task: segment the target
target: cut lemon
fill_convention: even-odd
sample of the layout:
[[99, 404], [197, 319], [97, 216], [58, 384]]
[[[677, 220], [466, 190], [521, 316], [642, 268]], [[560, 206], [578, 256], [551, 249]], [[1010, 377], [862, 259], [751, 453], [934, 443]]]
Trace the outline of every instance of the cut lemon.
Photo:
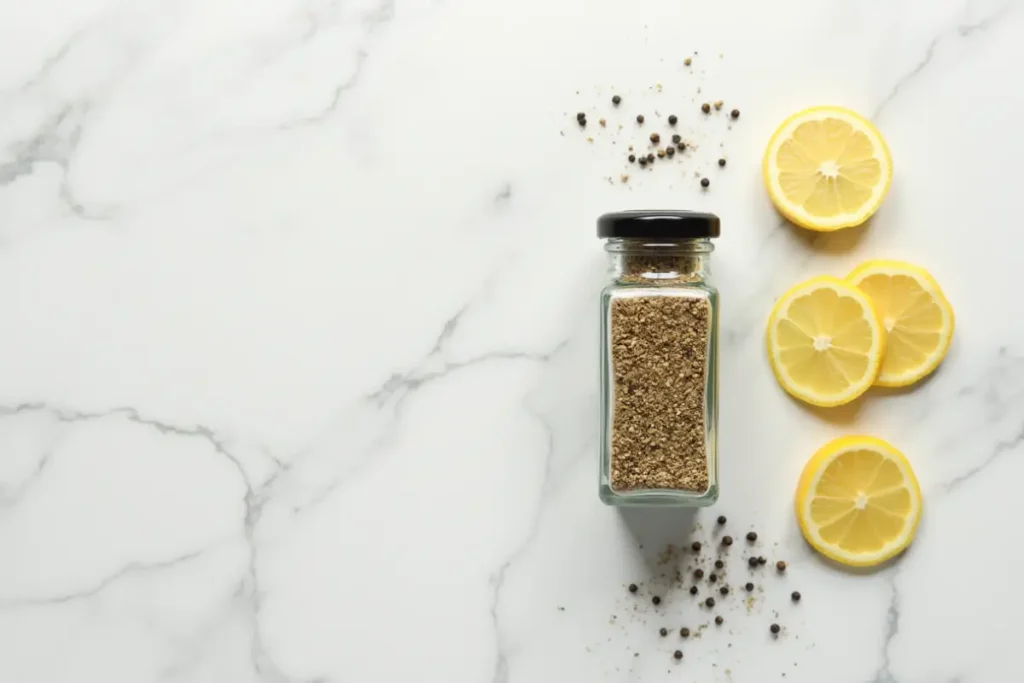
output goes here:
[[804, 228], [819, 231], [833, 231], [861, 224], [876, 212], [887, 194], [892, 179], [892, 160], [887, 144], [878, 129], [867, 119], [845, 108], [826, 106], [807, 109], [789, 117], [773, 134], [764, 157], [763, 170], [766, 187], [775, 206], [787, 219]]
[[811, 279], [792, 288], [779, 299], [770, 316], [767, 333], [768, 354], [775, 375], [785, 390], [796, 398], [815, 405], [828, 407], [848, 403], [863, 394], [876, 380], [885, 352], [886, 331], [870, 299], [856, 287], [840, 279], [826, 276]]
[[807, 462], [799, 481], [796, 496], [796, 514], [803, 536], [820, 553], [842, 564], [861, 567], [877, 565], [901, 553], [913, 541], [922, 513], [922, 496], [918, 482], [907, 458], [891, 444], [872, 436], [848, 436], [836, 439], [825, 445]]
[[860, 265], [847, 277], [848, 281], [863, 291], [872, 299], [888, 333], [886, 354], [876, 384], [889, 387], [906, 386], [918, 381], [936, 369], [945, 357], [952, 341], [955, 325], [954, 311], [934, 278], [925, 269], [904, 262], [885, 260], [873, 260]]

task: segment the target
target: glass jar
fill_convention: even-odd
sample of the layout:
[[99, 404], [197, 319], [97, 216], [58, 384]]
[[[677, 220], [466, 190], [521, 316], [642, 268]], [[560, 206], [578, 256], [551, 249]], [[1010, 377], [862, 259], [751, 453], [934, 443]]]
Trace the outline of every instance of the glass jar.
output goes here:
[[709, 282], [709, 261], [713, 246], [710, 239], [720, 236], [720, 220], [713, 214], [679, 211], [630, 211], [602, 215], [598, 220], [597, 235], [606, 240], [611, 281], [601, 293], [601, 420], [599, 493], [604, 503], [621, 506], [708, 506], [719, 496], [717, 450], [717, 388], [718, 292]]

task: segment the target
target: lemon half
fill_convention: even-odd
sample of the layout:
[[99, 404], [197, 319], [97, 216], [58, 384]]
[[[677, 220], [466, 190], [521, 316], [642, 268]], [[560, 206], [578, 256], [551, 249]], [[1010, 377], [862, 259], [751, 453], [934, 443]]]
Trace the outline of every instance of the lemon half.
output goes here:
[[814, 231], [833, 231], [861, 224], [877, 211], [889, 189], [892, 177], [892, 163], [890, 151], [881, 133], [868, 119], [848, 109], [832, 106], [823, 106], [804, 110], [790, 117], [773, 134], [764, 157], [763, 170], [766, 187], [775, 206], [787, 219], [800, 226]]
[[803, 535], [814, 548], [831, 559], [846, 565], [863, 567], [877, 565], [901, 553], [913, 540], [922, 515], [923, 502], [920, 487], [909, 461], [899, 450], [884, 440], [869, 436], [848, 436], [836, 439], [822, 447], [807, 463], [799, 480], [796, 496], [796, 515]]

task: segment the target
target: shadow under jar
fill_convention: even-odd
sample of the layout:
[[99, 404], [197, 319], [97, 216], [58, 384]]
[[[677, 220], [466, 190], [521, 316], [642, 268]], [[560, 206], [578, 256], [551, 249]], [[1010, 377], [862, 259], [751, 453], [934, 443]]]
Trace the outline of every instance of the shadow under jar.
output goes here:
[[597, 225], [598, 237], [606, 239], [612, 281], [601, 293], [601, 453], [599, 488], [601, 500], [610, 505], [699, 507], [713, 504], [719, 496], [717, 453], [717, 392], [718, 292], [709, 282], [712, 239], [720, 235], [720, 219], [713, 214], [682, 211], [630, 211], [601, 215]]

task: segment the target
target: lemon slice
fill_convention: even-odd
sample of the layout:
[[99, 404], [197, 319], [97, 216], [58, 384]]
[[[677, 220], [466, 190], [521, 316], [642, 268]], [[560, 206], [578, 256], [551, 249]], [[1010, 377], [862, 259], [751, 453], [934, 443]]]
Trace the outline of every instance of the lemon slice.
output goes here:
[[820, 553], [842, 564], [861, 567], [877, 565], [895, 556], [905, 549], [914, 538], [922, 513], [922, 496], [919, 484], [907, 458], [891, 444], [872, 436], [849, 436], [836, 439], [825, 445], [807, 462], [799, 481], [796, 496], [796, 516], [804, 537]]
[[826, 106], [807, 109], [791, 116], [773, 134], [764, 157], [763, 170], [766, 187], [775, 206], [787, 219], [804, 228], [817, 231], [833, 231], [861, 224], [876, 212], [887, 194], [892, 179], [892, 160], [887, 144], [879, 131], [868, 119], [841, 107]]
[[952, 341], [955, 325], [954, 311], [936, 281], [925, 269], [904, 262], [885, 260], [873, 260], [860, 265], [846, 278], [872, 299], [888, 333], [886, 354], [876, 384], [889, 387], [898, 387], [913, 384], [935, 370], [945, 357]]
[[770, 316], [767, 333], [768, 355], [776, 377], [785, 390], [796, 398], [815, 405], [828, 407], [848, 403], [863, 394], [876, 380], [885, 352], [886, 331], [870, 299], [857, 288], [840, 279], [826, 276], [811, 279], [792, 288], [780, 298]]

